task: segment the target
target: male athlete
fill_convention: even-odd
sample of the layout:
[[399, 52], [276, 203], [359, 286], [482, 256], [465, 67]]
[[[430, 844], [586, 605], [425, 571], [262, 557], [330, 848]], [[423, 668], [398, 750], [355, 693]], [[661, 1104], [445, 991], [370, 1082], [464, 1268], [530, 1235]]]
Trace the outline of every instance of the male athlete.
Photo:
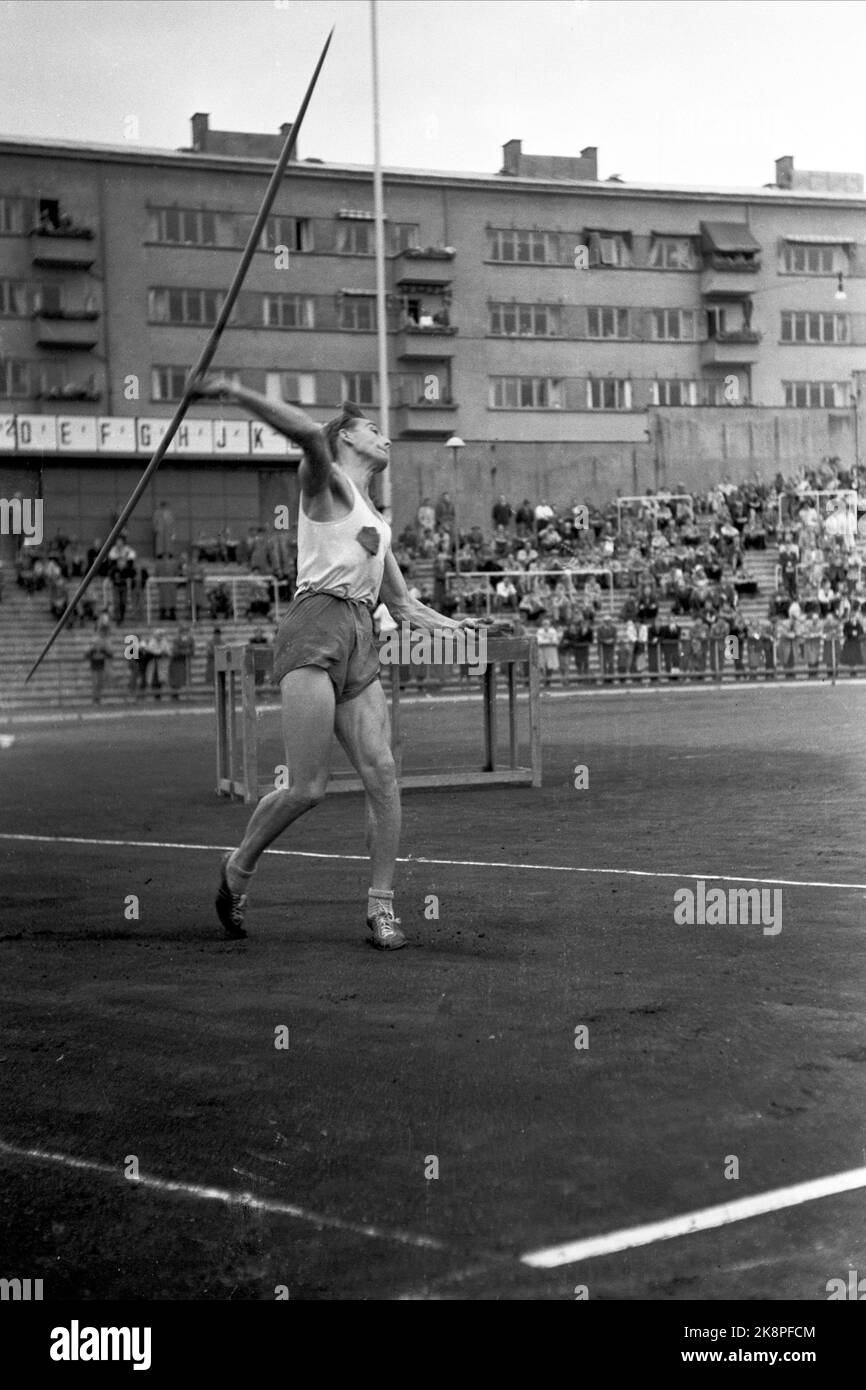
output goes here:
[[374, 422], [347, 401], [339, 415], [322, 427], [300, 410], [217, 377], [198, 384], [196, 397], [236, 402], [301, 447], [297, 591], [280, 626], [274, 647], [274, 678], [281, 691], [283, 733], [291, 786], [265, 795], [254, 810], [241, 845], [224, 859], [216, 907], [227, 935], [243, 938], [248, 886], [260, 855], [291, 823], [320, 802], [326, 793], [334, 732], [357, 771], [365, 788], [367, 839], [372, 867], [366, 918], [374, 947], [396, 950], [406, 943], [393, 909], [393, 885], [401, 822], [400, 794], [390, 743], [388, 712], [373, 635], [372, 612], [383, 601], [394, 618], [427, 632], [471, 625], [453, 621], [411, 598], [391, 549], [391, 529], [370, 502], [369, 482], [388, 465], [390, 445]]

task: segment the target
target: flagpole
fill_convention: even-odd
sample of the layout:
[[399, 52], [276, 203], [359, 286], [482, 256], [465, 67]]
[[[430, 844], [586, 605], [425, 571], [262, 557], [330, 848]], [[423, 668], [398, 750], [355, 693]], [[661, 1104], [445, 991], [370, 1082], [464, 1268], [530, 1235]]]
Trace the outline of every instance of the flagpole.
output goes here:
[[[379, 411], [380, 427], [386, 437], [390, 437], [390, 398], [388, 372], [387, 315], [385, 269], [385, 227], [383, 185], [381, 161], [379, 94], [377, 8], [376, 0], [370, 0], [372, 64], [372, 94], [374, 150], [374, 202], [375, 236]], [[389, 465], [381, 475], [381, 508], [387, 519], [391, 521], [392, 505], [391, 472]]]

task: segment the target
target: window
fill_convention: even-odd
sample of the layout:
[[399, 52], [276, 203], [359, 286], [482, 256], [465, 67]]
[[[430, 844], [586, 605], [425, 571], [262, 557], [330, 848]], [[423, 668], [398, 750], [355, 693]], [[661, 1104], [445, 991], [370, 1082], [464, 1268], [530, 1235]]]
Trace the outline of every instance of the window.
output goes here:
[[787, 243], [784, 248], [783, 257], [783, 268], [787, 273], [819, 275], [835, 273], [835, 247], [831, 244], [824, 245]]
[[587, 405], [589, 409], [602, 410], [625, 410], [631, 408], [631, 382], [627, 380], [606, 378], [602, 379], [590, 379], [587, 383]]
[[624, 233], [587, 232], [590, 266], [622, 267], [631, 265], [630, 238]]
[[395, 255], [407, 249], [416, 249], [418, 245], [418, 224], [407, 224], [397, 223], [388, 225], [386, 229], [390, 253]]
[[557, 307], [540, 304], [493, 303], [489, 305], [489, 333], [496, 336], [557, 336], [559, 332], [559, 313]]
[[341, 299], [340, 322], [340, 328], [357, 331], [376, 331], [376, 303], [374, 296], [346, 296]]
[[608, 338], [629, 338], [629, 309], [590, 307], [588, 311], [588, 337], [597, 339]]
[[25, 282], [0, 279], [0, 316], [17, 317], [27, 317], [29, 313], [29, 305], [28, 286]]
[[21, 197], [0, 197], [0, 235], [24, 235], [29, 231], [34, 220], [33, 205], [33, 199]]
[[0, 358], [0, 398], [29, 398], [32, 394], [30, 387], [30, 364], [24, 361], [6, 358]]
[[391, 378], [393, 402], [395, 406], [434, 406], [451, 404], [450, 374], [446, 363], [436, 363], [434, 372], [432, 363], [430, 372], [400, 373]]
[[850, 387], [849, 383], [819, 381], [820, 382], [795, 381], [797, 382], [782, 382], [786, 406], [793, 406], [817, 408], [845, 408]]
[[265, 327], [291, 329], [310, 328], [314, 327], [314, 299], [310, 296], [276, 294], [272, 295], [264, 294], [262, 298], [262, 322]]
[[561, 407], [561, 382], [547, 377], [497, 377], [490, 380], [490, 403], [492, 408], [517, 409], [545, 409]]
[[367, 372], [342, 373], [342, 398], [363, 406], [373, 406], [378, 404], [377, 395], [377, 381], [374, 373]]
[[375, 246], [374, 225], [368, 221], [357, 221], [349, 220], [339, 224], [337, 239], [337, 253], [364, 256], [373, 255]]
[[844, 313], [792, 311], [783, 311], [781, 315], [781, 342], [786, 343], [845, 343], [849, 341], [848, 326], [848, 316]]
[[316, 405], [316, 379], [314, 373], [269, 372], [266, 375], [266, 396], [270, 399], [297, 405]]
[[313, 250], [313, 225], [310, 219], [280, 215], [268, 217], [262, 236], [260, 245], [262, 250], [272, 250], [278, 246], [286, 246], [290, 252], [308, 252]]
[[651, 317], [653, 338], [657, 340], [676, 341], [695, 341], [695, 313], [689, 310], [671, 309], [657, 309], [652, 311]]
[[60, 392], [66, 383], [67, 375], [65, 366], [61, 363], [45, 362], [31, 364], [31, 381], [40, 393]]
[[652, 268], [687, 271], [696, 269], [692, 239], [669, 236], [658, 236], [653, 239], [649, 263]]
[[652, 404], [659, 406], [688, 406], [697, 404], [697, 382], [690, 380], [668, 379], [660, 379], [652, 382]]
[[168, 209], [152, 209], [150, 213], [150, 231], [151, 239], [162, 243], [184, 245], [216, 245], [216, 222], [214, 213], [206, 211], [170, 208]]
[[166, 366], [152, 368], [151, 398], [155, 401], [177, 401], [181, 399], [188, 374], [188, 368]]
[[488, 247], [490, 261], [531, 264], [563, 264], [560, 233], [509, 229], [490, 229]]
[[150, 321], [160, 323], [187, 324], [212, 324], [216, 322], [222, 301], [222, 292], [210, 290], [154, 288], [149, 290], [148, 313]]

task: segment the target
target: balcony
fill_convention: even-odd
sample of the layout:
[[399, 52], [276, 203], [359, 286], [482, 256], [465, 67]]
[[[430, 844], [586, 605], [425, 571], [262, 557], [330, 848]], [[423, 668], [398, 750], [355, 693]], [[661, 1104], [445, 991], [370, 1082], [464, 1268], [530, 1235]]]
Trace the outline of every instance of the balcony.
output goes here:
[[88, 383], [82, 384], [70, 383], [61, 387], [48, 387], [36, 392], [36, 399], [48, 401], [63, 402], [79, 401], [96, 402], [101, 399], [101, 392], [92, 380]]
[[758, 262], [749, 262], [738, 257], [738, 263], [713, 256], [711, 264], [705, 263], [700, 282], [700, 292], [704, 297], [740, 299], [755, 293], [755, 277], [761, 266]]
[[88, 270], [92, 267], [96, 258], [92, 230], [72, 228], [54, 231], [36, 229], [30, 233], [31, 243], [31, 258], [34, 265], [48, 268]]
[[411, 360], [424, 359], [443, 359], [453, 357], [457, 327], [434, 324], [429, 326], [413, 325], [404, 325], [398, 332], [396, 340], [396, 349], [398, 358]]
[[394, 434], [403, 437], [425, 438], [432, 439], [446, 438], [453, 434], [457, 404], [440, 402], [397, 405], [394, 409]]
[[36, 314], [36, 341], [40, 346], [52, 348], [63, 348], [92, 349], [99, 345], [98, 310], [83, 311], [62, 313], [48, 313], [44, 312]]
[[761, 334], [754, 330], [741, 329], [732, 331], [706, 340], [701, 345], [701, 366], [715, 365], [724, 366], [748, 365], [759, 361]]
[[404, 280], [417, 281], [429, 281], [450, 284], [450, 275], [447, 268], [457, 255], [454, 247], [407, 248], [394, 258], [395, 277], [398, 283]]

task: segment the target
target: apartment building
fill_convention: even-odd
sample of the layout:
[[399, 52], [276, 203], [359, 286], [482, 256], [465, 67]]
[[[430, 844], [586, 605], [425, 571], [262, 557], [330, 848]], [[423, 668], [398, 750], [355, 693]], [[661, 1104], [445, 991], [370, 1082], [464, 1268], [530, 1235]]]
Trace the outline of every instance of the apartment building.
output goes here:
[[[391, 169], [385, 171], [387, 300], [394, 520], [405, 523], [423, 495], [450, 486], [467, 521], [485, 519], [496, 493], [603, 497], [657, 482], [659, 430], [759, 410], [813, 442], [850, 436], [852, 382], [866, 348], [866, 200], [861, 176], [797, 170], [791, 157], [777, 160], [773, 182], [759, 189], [668, 188], [598, 177], [597, 149], [588, 146], [575, 158], [529, 155], [512, 139], [497, 173], [481, 174]], [[189, 147], [175, 151], [0, 138], [0, 494], [42, 495], [47, 525], [89, 539], [104, 535], [158, 440], [220, 307], [288, 127], [273, 135], [218, 131], [198, 112]], [[347, 395], [376, 413], [378, 405], [372, 169], [297, 158], [292, 162], [215, 363], [254, 389], [299, 403], [324, 421]], [[297, 500], [291, 453], [283, 440], [232, 411], [197, 405], [129, 528], [134, 543], [148, 550], [150, 511], [165, 496], [185, 536], [272, 519], [274, 507]], [[466, 442], [456, 464], [444, 441], [455, 432]]]

